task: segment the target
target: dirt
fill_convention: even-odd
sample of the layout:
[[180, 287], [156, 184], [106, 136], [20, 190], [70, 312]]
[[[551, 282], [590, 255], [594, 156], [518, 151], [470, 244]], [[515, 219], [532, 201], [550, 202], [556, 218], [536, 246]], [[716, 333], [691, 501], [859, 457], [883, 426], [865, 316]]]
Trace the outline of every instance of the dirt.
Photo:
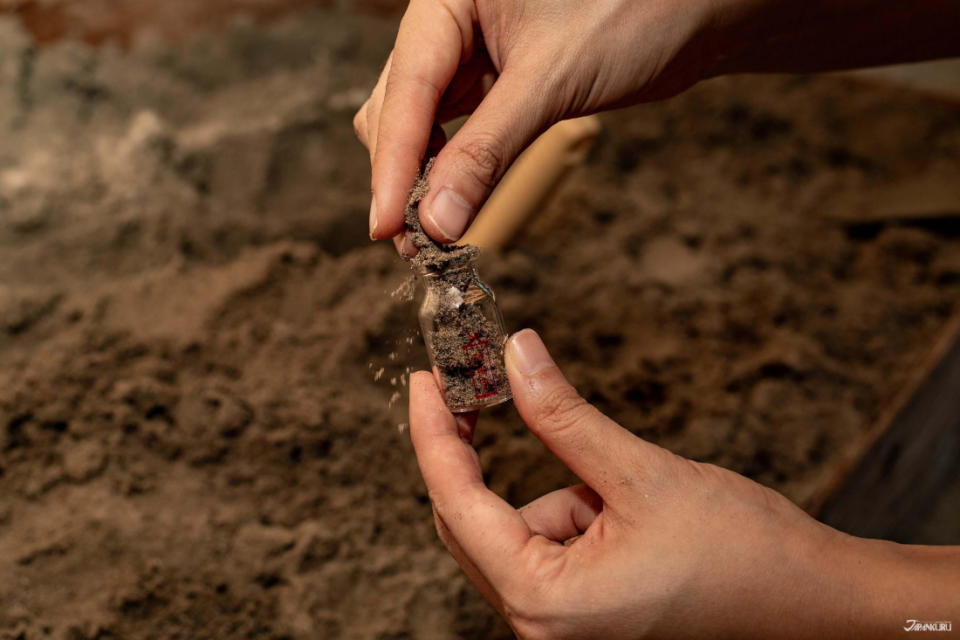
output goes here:
[[408, 260], [416, 273], [442, 274], [446, 270], [460, 266], [476, 259], [480, 252], [478, 247], [467, 244], [443, 244], [432, 239], [424, 230], [419, 217], [419, 205], [429, 191], [428, 177], [435, 159], [431, 158], [426, 163], [421, 173], [410, 192], [404, 215], [406, 229], [405, 233], [417, 252]]
[[[69, 43], [38, 51], [15, 22], [0, 23], [0, 576], [0, 638], [506, 638], [510, 632], [469, 585], [437, 540], [407, 434], [398, 431], [405, 400], [388, 407], [407, 367], [425, 367], [413, 306], [389, 296], [408, 272], [387, 242], [372, 247], [367, 239], [368, 159], [349, 126], [387, 53], [396, 22], [343, 13], [306, 13], [264, 28], [241, 22], [224, 34], [173, 47], [144, 43], [126, 53]], [[537, 328], [569, 377], [590, 400], [642, 436], [680, 453], [744, 472], [804, 505], [898, 389], [960, 296], [960, 240], [949, 224], [849, 224], [850, 214], [868, 214], [896, 190], [922, 180], [950, 197], [960, 163], [960, 108], [838, 78], [770, 77], [718, 79], [666, 103], [606, 115], [596, 151], [511, 250], [484, 258], [482, 273], [498, 295], [508, 329]], [[482, 416], [475, 440], [492, 488], [517, 505], [573, 479], [518, 420], [509, 404]]]
[[439, 272], [423, 274], [420, 279], [425, 289], [424, 298], [419, 311], [420, 326], [429, 359], [448, 408], [455, 413], [473, 411], [505, 402], [512, 397], [504, 361], [504, 349], [507, 337], [493, 293], [480, 279], [476, 268], [470, 263], [456, 268], [449, 267]]

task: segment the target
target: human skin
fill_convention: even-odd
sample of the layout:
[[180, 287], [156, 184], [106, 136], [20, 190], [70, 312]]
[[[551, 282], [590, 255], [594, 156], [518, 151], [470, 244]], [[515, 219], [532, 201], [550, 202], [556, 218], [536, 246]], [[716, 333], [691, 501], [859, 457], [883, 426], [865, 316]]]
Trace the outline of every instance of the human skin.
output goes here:
[[[960, 618], [960, 550], [954, 547], [924, 548], [853, 538], [818, 523], [781, 496], [734, 473], [683, 459], [635, 437], [587, 405], [565, 382], [534, 333], [523, 332], [509, 341], [505, 356], [518, 411], [531, 429], [585, 484], [549, 494], [518, 511], [485, 488], [471, 439], [473, 420], [449, 414], [429, 373], [411, 379], [411, 435], [430, 495], [440, 536], [473, 582], [522, 638], [839, 638], [900, 636], [906, 620], [955, 620]], [[413, 0], [404, 16], [394, 49], [371, 96], [353, 120], [358, 136], [370, 152], [372, 168], [371, 239], [392, 238], [402, 252], [412, 251], [401, 235], [407, 195], [426, 155], [437, 155], [419, 211], [425, 230], [439, 242], [458, 240], [513, 159], [541, 132], [561, 119], [674, 95], [708, 76], [749, 71], [810, 71], [960, 55], [960, 0]], [[467, 121], [448, 142], [438, 124], [468, 113]]]
[[[431, 190], [419, 207], [423, 227], [435, 240], [448, 243], [459, 238], [516, 156], [540, 133], [558, 120], [671, 96], [706, 78], [721, 74], [754, 71], [808, 71], [843, 68], [960, 55], [960, 0], [532, 0], [412, 0], [403, 18], [393, 51], [368, 101], [359, 110], [353, 122], [358, 136], [370, 152], [372, 168], [370, 238], [402, 241], [404, 204], [426, 154], [438, 153], [430, 178]], [[448, 142], [438, 124], [468, 113], [470, 117]]]
[[907, 546], [849, 536], [818, 522], [777, 493], [725, 469], [684, 459], [637, 437], [593, 408], [568, 384], [534, 331], [526, 330], [513, 336], [506, 346], [506, 364], [517, 410], [532, 432], [585, 483], [546, 495], [517, 510], [484, 486], [478, 457], [471, 444], [475, 416], [455, 416], [447, 410], [432, 374], [421, 372], [411, 378], [410, 431], [441, 539], [474, 584], [522, 639], [715, 638], [901, 638], [907, 619], [960, 621], [960, 547]]

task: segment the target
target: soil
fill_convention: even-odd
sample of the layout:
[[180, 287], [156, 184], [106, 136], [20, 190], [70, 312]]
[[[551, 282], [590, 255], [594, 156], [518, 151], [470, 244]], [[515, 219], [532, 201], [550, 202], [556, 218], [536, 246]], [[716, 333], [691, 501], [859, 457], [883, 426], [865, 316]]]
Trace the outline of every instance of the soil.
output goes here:
[[447, 406], [454, 413], [472, 411], [502, 403], [512, 397], [504, 361], [504, 350], [507, 337], [493, 294], [480, 279], [475, 267], [469, 264], [458, 268], [453, 268], [420, 277], [426, 290], [419, 313], [421, 330], [433, 370], [440, 386]]
[[424, 230], [419, 217], [419, 204], [430, 190], [427, 178], [435, 160], [431, 158], [425, 165], [422, 172], [410, 192], [404, 216], [407, 236], [418, 252], [409, 260], [416, 273], [443, 274], [444, 271], [461, 266], [476, 259], [479, 254], [479, 248], [472, 245], [448, 245], [436, 242]]
[[434, 161], [430, 159], [411, 191], [405, 214], [408, 237], [417, 250], [410, 262], [425, 290], [419, 313], [421, 331], [428, 355], [448, 408], [453, 412], [472, 411], [502, 403], [512, 397], [504, 361], [505, 334], [502, 318], [493, 293], [480, 279], [474, 263], [480, 252], [478, 247], [471, 245], [446, 245], [436, 242], [426, 234], [420, 222], [418, 205], [429, 190], [427, 177]]
[[[369, 163], [349, 125], [387, 54], [396, 22], [322, 11], [260, 27], [242, 21], [225, 33], [173, 47], [142, 43], [127, 53], [68, 42], [38, 51], [17, 23], [0, 22], [0, 568], [0, 638], [507, 638], [510, 631], [479, 597], [438, 542], [403, 420], [404, 401], [388, 406], [408, 366], [425, 367], [413, 306], [389, 296], [408, 272], [389, 244], [368, 241]], [[837, 77], [747, 77], [713, 80], [671, 101], [606, 115], [596, 151], [510, 251], [485, 257], [482, 272], [499, 296], [508, 329], [537, 328], [572, 382], [594, 403], [640, 435], [687, 456], [736, 469], [805, 504], [897, 390], [960, 296], [960, 240], [949, 224], [849, 223], [922, 181], [924, 194], [956, 197], [960, 152], [960, 108]], [[487, 481], [517, 505], [574, 479], [525, 428], [508, 404], [483, 415], [475, 436]]]

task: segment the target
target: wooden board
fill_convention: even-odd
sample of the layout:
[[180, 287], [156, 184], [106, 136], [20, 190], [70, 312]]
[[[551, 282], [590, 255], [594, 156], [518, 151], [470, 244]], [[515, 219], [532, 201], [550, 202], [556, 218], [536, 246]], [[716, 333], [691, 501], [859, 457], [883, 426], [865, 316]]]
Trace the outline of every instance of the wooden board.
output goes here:
[[928, 512], [960, 462], [960, 309], [947, 324], [925, 360], [912, 377], [910, 382], [866, 436], [846, 463], [839, 466], [832, 481], [810, 510], [827, 524], [855, 535], [903, 541], [909, 540], [913, 523]]

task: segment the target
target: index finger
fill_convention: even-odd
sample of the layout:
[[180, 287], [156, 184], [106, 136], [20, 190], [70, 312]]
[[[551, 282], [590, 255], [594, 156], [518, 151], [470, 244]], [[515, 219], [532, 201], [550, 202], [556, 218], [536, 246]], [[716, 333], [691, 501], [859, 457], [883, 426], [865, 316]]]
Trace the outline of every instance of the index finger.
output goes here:
[[435, 120], [438, 106], [447, 87], [454, 77], [462, 59], [473, 45], [473, 17], [465, 7], [473, 3], [455, 3], [451, 10], [429, 0], [413, 0], [401, 22], [388, 78], [378, 125], [377, 147], [372, 162], [372, 188], [376, 204], [376, 221], [374, 239], [390, 238], [401, 232], [404, 226], [403, 217], [409, 191], [417, 178]]
[[463, 551], [488, 581], [494, 585], [501, 584], [516, 571], [518, 557], [533, 534], [516, 510], [484, 485], [479, 460], [473, 448], [459, 435], [455, 419], [445, 405], [432, 374], [420, 372], [412, 376], [410, 382], [410, 432], [420, 469], [436, 511]]

